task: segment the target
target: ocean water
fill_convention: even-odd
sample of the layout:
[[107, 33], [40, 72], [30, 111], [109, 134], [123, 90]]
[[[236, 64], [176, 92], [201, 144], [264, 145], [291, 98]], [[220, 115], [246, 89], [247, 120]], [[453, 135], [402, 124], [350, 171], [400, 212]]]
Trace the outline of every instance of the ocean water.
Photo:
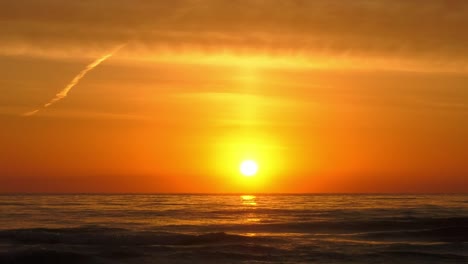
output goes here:
[[0, 195], [0, 264], [20, 263], [468, 263], [468, 195], [225, 195]]

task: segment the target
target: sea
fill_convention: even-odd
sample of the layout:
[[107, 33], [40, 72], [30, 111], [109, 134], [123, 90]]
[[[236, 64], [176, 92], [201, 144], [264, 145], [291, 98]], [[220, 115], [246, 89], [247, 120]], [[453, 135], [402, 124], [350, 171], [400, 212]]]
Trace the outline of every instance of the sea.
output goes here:
[[311, 194], [301, 195], [267, 195], [155, 194], [122, 195], [69, 194], [65, 195], [0, 195], [0, 264], [33, 263], [194, 263], [403, 263], [468, 263], [468, 195], [367, 195], [362, 194], [318, 195]]

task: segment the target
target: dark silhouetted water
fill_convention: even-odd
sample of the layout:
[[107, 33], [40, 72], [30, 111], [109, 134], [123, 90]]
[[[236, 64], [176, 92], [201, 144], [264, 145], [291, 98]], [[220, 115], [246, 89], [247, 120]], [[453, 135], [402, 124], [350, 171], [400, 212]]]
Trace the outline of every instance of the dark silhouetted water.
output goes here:
[[228, 195], [1, 195], [0, 200], [0, 263], [235, 263], [468, 263], [468, 195], [264, 195], [250, 196]]

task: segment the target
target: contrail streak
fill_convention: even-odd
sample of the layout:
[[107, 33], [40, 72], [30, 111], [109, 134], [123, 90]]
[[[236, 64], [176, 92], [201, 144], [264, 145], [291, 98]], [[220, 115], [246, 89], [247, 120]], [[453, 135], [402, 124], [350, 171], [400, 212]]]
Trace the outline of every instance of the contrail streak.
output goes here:
[[39, 112], [41, 109], [46, 108], [59, 101], [66, 97], [73, 87], [77, 85], [82, 78], [89, 72], [102, 63], [111, 57], [126, 45], [127, 44], [124, 44], [117, 47], [109, 53], [97, 59], [85, 67], [79, 74], [75, 76], [69, 84], [61, 91], [55, 95], [55, 97], [45, 104], [41, 108], [28, 112], [24, 113], [23, 116], [31, 116]]

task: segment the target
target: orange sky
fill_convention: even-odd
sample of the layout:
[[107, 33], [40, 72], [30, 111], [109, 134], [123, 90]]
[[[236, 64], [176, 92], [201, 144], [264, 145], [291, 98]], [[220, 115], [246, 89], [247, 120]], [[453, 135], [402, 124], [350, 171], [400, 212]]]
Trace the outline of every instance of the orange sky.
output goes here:
[[[144, 1], [114, 1], [106, 0], [76, 3], [45, 0], [0, 3], [0, 192], [373, 192], [468, 192], [468, 36], [462, 32], [468, 23], [468, 4], [463, 1], [425, 1], [423, 5], [415, 1], [230, 1], [226, 0]], [[31, 116], [21, 116], [47, 103], [90, 63], [125, 43], [125, 47], [84, 76], [65, 98]], [[246, 159], [255, 160], [261, 168], [255, 177], [245, 178], [239, 172], [239, 163]]]

